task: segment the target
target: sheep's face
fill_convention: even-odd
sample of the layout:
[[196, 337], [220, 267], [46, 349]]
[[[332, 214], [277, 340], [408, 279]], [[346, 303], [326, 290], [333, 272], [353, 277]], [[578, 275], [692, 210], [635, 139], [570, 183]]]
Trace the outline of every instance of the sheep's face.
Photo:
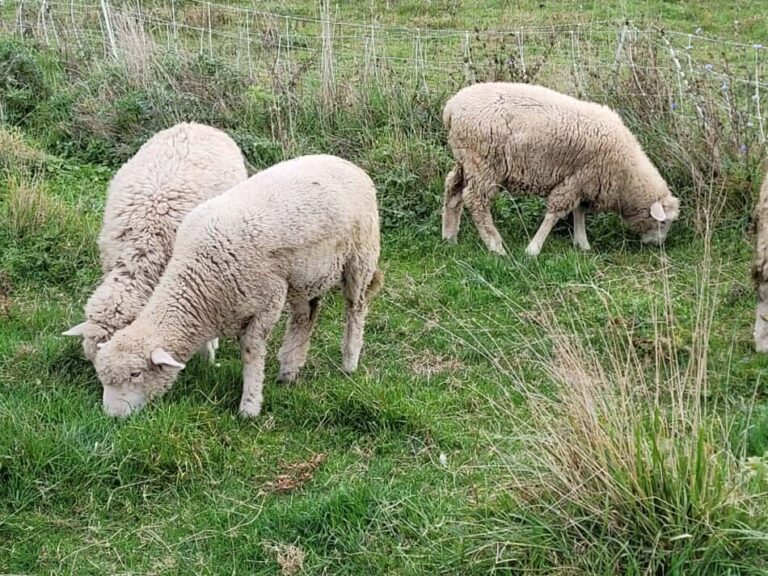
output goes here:
[[140, 338], [119, 331], [110, 341], [100, 347], [95, 363], [96, 370], [103, 387], [103, 408], [108, 415], [118, 417], [126, 417], [140, 410], [149, 400], [166, 392], [172, 385], [177, 375], [184, 366], [159, 346], [154, 346], [149, 338]]
[[760, 283], [758, 286], [758, 301], [756, 309], [756, 318], [754, 330], [755, 348], [757, 352], [768, 352], [768, 283]]
[[71, 328], [62, 334], [66, 336], [83, 337], [82, 344], [85, 356], [89, 361], [94, 362], [98, 351], [98, 346], [104, 343], [109, 339], [110, 335], [109, 331], [92, 321], [86, 320], [86, 321]]
[[673, 223], [679, 217], [679, 202], [676, 197], [669, 195], [659, 201], [654, 202], [650, 207], [641, 209], [635, 214], [625, 216], [624, 220], [633, 230], [641, 236], [641, 242], [645, 244], [649, 243], [660, 244], [664, 242]]

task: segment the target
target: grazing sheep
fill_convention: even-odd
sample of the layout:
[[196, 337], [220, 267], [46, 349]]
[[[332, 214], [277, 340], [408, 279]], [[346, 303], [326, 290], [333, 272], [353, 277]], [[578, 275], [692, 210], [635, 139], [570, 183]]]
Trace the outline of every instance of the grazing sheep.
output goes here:
[[332, 156], [321, 155], [296, 158], [273, 166], [223, 194], [195, 208], [181, 225], [172, 257], [163, 276], [139, 317], [101, 347], [94, 364], [103, 386], [103, 407], [109, 415], [124, 417], [140, 409], [147, 401], [169, 389], [185, 362], [206, 341], [218, 335], [239, 336], [243, 363], [243, 390], [239, 413], [252, 417], [260, 414], [267, 340], [287, 301], [292, 312], [279, 355], [281, 381], [293, 381], [306, 360], [310, 336], [317, 318], [320, 296], [340, 282], [346, 302], [342, 368], [351, 373], [358, 365], [368, 304], [383, 280], [377, 266], [380, 249], [378, 213], [374, 185], [364, 171], [349, 162]]
[[[118, 171], [110, 183], [99, 244], [103, 279], [85, 305], [86, 320], [63, 334], [83, 337], [83, 346], [86, 357], [93, 362], [96, 355], [97, 345], [106, 341], [117, 331], [133, 321], [151, 295], [171, 256], [177, 228], [184, 217], [198, 204], [223, 192], [248, 178], [244, 158], [234, 141], [222, 131], [205, 125], [182, 123], [156, 134]], [[212, 362], [217, 343], [215, 339], [200, 349]]]
[[501, 186], [513, 193], [547, 196], [547, 214], [525, 252], [535, 257], [556, 222], [572, 211], [574, 216], [574, 244], [584, 250], [590, 249], [585, 230], [585, 211], [615, 211], [646, 242], [662, 242], [679, 211], [677, 198], [671, 195], [665, 182], [618, 115], [605, 106], [581, 101], [539, 86], [507, 83], [483, 83], [464, 88], [448, 101], [442, 114], [456, 164], [446, 178], [442, 228], [444, 240], [456, 241], [462, 209], [465, 204], [483, 241], [492, 252], [505, 254], [501, 238], [492, 220], [489, 206]]
[[756, 318], [754, 330], [755, 346], [757, 352], [768, 352], [768, 171], [762, 184], [756, 209], [757, 221], [757, 229], [755, 250], [752, 268], [752, 274], [757, 286], [758, 302], [756, 309]]

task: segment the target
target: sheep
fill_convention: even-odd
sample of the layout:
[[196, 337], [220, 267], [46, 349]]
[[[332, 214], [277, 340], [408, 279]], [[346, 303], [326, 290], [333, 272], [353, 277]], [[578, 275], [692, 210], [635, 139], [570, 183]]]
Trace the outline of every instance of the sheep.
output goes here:
[[[177, 228], [185, 215], [201, 202], [218, 195], [247, 178], [246, 165], [239, 148], [231, 138], [220, 130], [200, 124], [182, 123], [158, 133], [148, 140], [132, 158], [120, 168], [109, 185], [102, 229], [98, 240], [103, 278], [85, 305], [86, 320], [63, 333], [67, 336], [82, 337], [85, 356], [93, 363], [99, 344], [105, 342], [117, 331], [133, 321], [150, 296], [170, 259]], [[212, 362], [218, 342], [213, 339], [199, 351]]]
[[446, 177], [442, 225], [443, 239], [456, 242], [462, 210], [465, 204], [488, 250], [505, 255], [501, 237], [492, 220], [490, 206], [501, 186], [514, 193], [547, 197], [547, 211], [542, 223], [525, 252], [536, 257], [557, 221], [574, 212], [574, 245], [583, 250], [590, 250], [585, 228], [585, 212], [590, 211], [615, 211], [645, 242], [662, 243], [679, 212], [679, 202], [670, 192], [665, 182], [616, 113], [602, 105], [581, 101], [540, 86], [508, 83], [483, 83], [464, 88], [449, 100], [444, 108], [443, 119], [456, 164]]
[[768, 173], [767, 171], [760, 190], [758, 202], [756, 206], [756, 226], [757, 230], [755, 248], [752, 267], [752, 275], [756, 284], [758, 300], [756, 311], [756, 317], [754, 330], [755, 348], [757, 352], [768, 352]]
[[138, 318], [101, 346], [94, 365], [103, 387], [103, 407], [107, 414], [123, 418], [141, 409], [149, 400], [167, 391], [188, 359], [202, 343], [218, 335], [239, 337], [243, 369], [243, 387], [239, 410], [247, 418], [260, 414], [267, 340], [287, 301], [291, 315], [279, 354], [279, 382], [294, 382], [305, 362], [322, 295], [340, 283], [346, 304], [345, 323], [342, 347], [342, 369], [348, 373], [357, 369], [369, 303], [382, 284], [383, 275], [378, 269], [380, 246], [378, 213], [375, 187], [365, 172], [348, 161], [329, 155], [314, 155], [287, 160], [261, 172], [227, 192], [196, 207], [180, 225], [174, 252], [161, 280]]

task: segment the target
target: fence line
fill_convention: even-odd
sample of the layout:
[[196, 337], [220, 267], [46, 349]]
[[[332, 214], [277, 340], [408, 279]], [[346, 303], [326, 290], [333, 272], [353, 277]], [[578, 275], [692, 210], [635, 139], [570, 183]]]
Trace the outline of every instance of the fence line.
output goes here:
[[[324, 0], [317, 19], [201, 0], [127, 0], [120, 2], [105, 0], [18, 0], [1, 7], [0, 31], [24, 39], [33, 37], [62, 51], [76, 51], [109, 59], [136, 59], [165, 52], [194, 53], [222, 59], [247, 74], [252, 81], [268, 80], [275, 72], [314, 74], [321, 83], [324, 102], [331, 102], [338, 83], [411, 82], [420, 90], [429, 91], [444, 85], [448, 77], [454, 84], [496, 79], [540, 82], [596, 99], [614, 88], [623, 75], [633, 80], [633, 90], [642, 97], [657, 89], [649, 79], [652, 73], [667, 77], [675, 88], [665, 105], [700, 120], [704, 112], [696, 94], [707, 93], [725, 115], [740, 114], [750, 135], [764, 145], [767, 133], [761, 99], [768, 86], [768, 46], [728, 40], [693, 33], [637, 27], [630, 22], [607, 20], [521, 27], [503, 30], [425, 29], [374, 23], [356, 23], [333, 19], [328, 0]], [[656, 50], [643, 61], [637, 61], [644, 46]]]

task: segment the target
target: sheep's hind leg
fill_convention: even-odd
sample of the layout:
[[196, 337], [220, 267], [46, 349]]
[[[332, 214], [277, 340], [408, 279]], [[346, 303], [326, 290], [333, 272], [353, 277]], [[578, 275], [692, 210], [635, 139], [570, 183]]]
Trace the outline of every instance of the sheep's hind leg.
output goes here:
[[758, 285], [758, 300], [756, 310], [756, 319], [754, 329], [755, 348], [757, 352], [768, 352], [768, 283], [760, 281]]
[[382, 284], [382, 273], [376, 269], [376, 258], [369, 259], [357, 259], [345, 271], [343, 279], [343, 291], [346, 303], [342, 349], [342, 367], [345, 372], [350, 373], [356, 370], [359, 362], [359, 358], [363, 343], [364, 326], [370, 302]]
[[209, 363], [213, 364], [215, 361], [216, 352], [219, 347], [219, 338], [215, 338], [209, 341], [208, 341], [201, 346], [198, 352], [200, 356], [207, 360]]
[[241, 353], [243, 364], [243, 389], [239, 411], [243, 417], [256, 417], [260, 412], [263, 401], [263, 393], [264, 369], [268, 338], [282, 311], [286, 292], [282, 292], [264, 304], [252, 318], [240, 339]]
[[455, 243], [457, 240], [463, 208], [463, 168], [458, 163], [448, 174], [445, 180], [444, 201], [442, 216], [442, 236], [444, 240]]
[[490, 204], [492, 199], [492, 195], [485, 193], [474, 183], [470, 183], [465, 189], [463, 196], [466, 207], [470, 214], [475, 224], [479, 234], [484, 243], [489, 250], [500, 255], [506, 255], [501, 236], [494, 224], [490, 210]]
[[585, 209], [579, 204], [573, 209], [574, 233], [574, 243], [577, 248], [586, 251], [590, 250], [590, 245], [587, 238], [585, 223]]
[[310, 344], [311, 335], [318, 315], [320, 298], [318, 297], [311, 300], [303, 299], [290, 300], [291, 314], [282, 345], [278, 354], [280, 365], [280, 370], [277, 381], [284, 382], [294, 382], [305, 363]]

